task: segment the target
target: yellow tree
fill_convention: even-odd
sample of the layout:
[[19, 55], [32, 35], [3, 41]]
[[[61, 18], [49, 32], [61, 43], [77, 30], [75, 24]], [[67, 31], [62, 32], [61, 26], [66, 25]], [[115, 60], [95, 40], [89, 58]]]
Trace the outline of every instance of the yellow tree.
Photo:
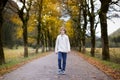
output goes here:
[[43, 5], [43, 0], [34, 0], [34, 8], [33, 6], [34, 13], [36, 17], [37, 29], [37, 38], [36, 49], [36, 53], [38, 53], [38, 51], [40, 43], [41, 30], [42, 22], [41, 23], [42, 19], [42, 11], [43, 7], [42, 9]]
[[[40, 41], [42, 45], [43, 50], [44, 52], [45, 46], [47, 46], [45, 47], [49, 46], [49, 51], [50, 49], [50, 47], [54, 45], [52, 43], [53, 39], [52, 32], [54, 32], [54, 28], [56, 31], [57, 28], [55, 26], [59, 25], [55, 22], [57, 21], [58, 23], [60, 19], [59, 18], [60, 14], [58, 9], [59, 3], [55, 0], [44, 0], [42, 3], [42, 9], [41, 16], [42, 14], [41, 20], [40, 17], [38, 16], [35, 18], [39, 19], [42, 21], [40, 22], [37, 20], [38, 24], [40, 23], [40, 27], [41, 25], [40, 30], [37, 31], [40, 31], [40, 37], [41, 35], [40, 40]], [[39, 11], [39, 8], [38, 9]]]
[[74, 29], [73, 25], [73, 21], [72, 20], [68, 20], [65, 25], [67, 30], [67, 33], [71, 40], [74, 36], [74, 31], [73, 27]]

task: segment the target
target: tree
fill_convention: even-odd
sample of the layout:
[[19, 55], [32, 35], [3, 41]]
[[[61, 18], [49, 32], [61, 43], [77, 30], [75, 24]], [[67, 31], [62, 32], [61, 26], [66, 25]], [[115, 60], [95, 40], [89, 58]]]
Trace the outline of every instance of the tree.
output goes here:
[[101, 32], [102, 46], [102, 59], [105, 60], [109, 60], [110, 59], [109, 48], [108, 34], [107, 31], [107, 15], [106, 15], [108, 11], [110, 2], [112, 1], [110, 0], [100, 0], [101, 4], [101, 6], [99, 14], [100, 22], [101, 28]]
[[[94, 25], [95, 24], [94, 1], [93, 0], [90, 0], [91, 9], [90, 7], [88, 7], [88, 15], [89, 15], [89, 20], [90, 20], [90, 32], [91, 32], [91, 51], [90, 52], [92, 57], [93, 56], [94, 57], [95, 56], [95, 26]], [[89, 3], [89, 0], [88, 3]], [[88, 5], [89, 6], [89, 5]], [[89, 10], [90, 9], [90, 10]]]
[[6, 4], [8, 0], [0, 0], [0, 65], [5, 63], [5, 60], [3, 48], [2, 38], [2, 34], [1, 36], [2, 33], [2, 29], [3, 21], [3, 11]]
[[40, 41], [41, 29], [42, 21], [41, 23], [42, 19], [41, 21], [42, 17], [41, 18], [42, 10], [42, 5], [43, 7], [42, 3], [43, 5], [43, 0], [36, 0], [37, 2], [36, 1], [36, 6], [38, 10], [34, 12], [36, 12], [36, 13], [38, 25], [37, 23], [37, 33], [38, 31], [37, 36], [37, 40], [36, 49], [36, 53], [38, 53], [39, 45], [40, 45]]
[[85, 45], [86, 43], [85, 38], [86, 40], [86, 34], [87, 22], [87, 4], [86, 0], [82, 0], [84, 1], [81, 3], [82, 6], [81, 10], [82, 8], [83, 17], [84, 25], [83, 23], [82, 34], [82, 44], [83, 48], [82, 52], [85, 53], [86, 51]]
[[12, 49], [15, 44], [16, 37], [14, 37], [16, 33], [16, 26], [17, 26], [16, 22], [13, 21], [13, 18], [16, 18], [16, 12], [15, 14], [12, 10], [16, 11], [16, 9], [12, 6], [11, 5], [12, 3], [15, 7], [16, 6], [18, 5], [13, 1], [11, 1], [9, 0], [6, 5], [4, 10], [3, 19], [4, 19], [3, 26], [5, 27], [2, 27], [2, 38], [4, 47], [8, 47], [8, 48]]
[[51, 47], [55, 46], [54, 45], [55, 40], [59, 30], [59, 28], [62, 24], [60, 18], [59, 18], [61, 13], [59, 11], [59, 7], [60, 7], [59, 3], [55, 0], [44, 0], [43, 3], [42, 9], [42, 13], [41, 16], [42, 14], [41, 29], [41, 39], [40, 37], [42, 47], [42, 51], [51, 50]]
[[81, 25], [80, 21], [81, 23], [81, 2], [82, 1], [78, 0], [78, 5], [79, 9], [78, 20], [77, 24], [78, 24], [79, 36], [78, 40], [79, 38], [79, 50], [81, 53], [82, 42], [81, 44], [82, 40], [82, 34]]
[[18, 13], [19, 17], [21, 20], [23, 24], [22, 27], [23, 31], [23, 35], [24, 47], [24, 57], [28, 57], [28, 34], [27, 27], [30, 14], [30, 12], [29, 14], [32, 4], [32, 0], [20, 0], [20, 1], [22, 4], [22, 8], [18, 10]]

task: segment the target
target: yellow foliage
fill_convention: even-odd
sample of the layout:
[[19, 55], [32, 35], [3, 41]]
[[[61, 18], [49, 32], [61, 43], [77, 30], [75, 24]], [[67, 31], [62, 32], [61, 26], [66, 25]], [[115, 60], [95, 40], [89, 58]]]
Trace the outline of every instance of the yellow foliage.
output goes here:
[[34, 43], [36, 40], [37, 39], [31, 38], [29, 36], [28, 41], [28, 43]]
[[60, 13], [58, 9], [59, 3], [57, 1], [51, 0], [44, 0], [43, 3], [43, 9], [42, 13], [45, 14], [52, 16], [60, 16]]
[[16, 24], [20, 26], [22, 26], [22, 22], [21, 21], [17, 15], [14, 15], [14, 17], [11, 17], [11, 21]]
[[36, 17], [33, 13], [33, 15], [31, 15], [29, 20], [28, 23], [28, 33], [32, 32], [32, 30], [33, 32], [37, 24], [36, 21]]
[[17, 39], [21, 39], [23, 34], [23, 31], [21, 27], [18, 27], [16, 33], [17, 31], [16, 35]]
[[72, 21], [70, 20], [68, 20], [65, 25], [67, 32], [67, 33], [69, 37], [73, 37], [74, 32], [73, 27]]
[[52, 34], [52, 37], [54, 40], [59, 33], [59, 29], [62, 25], [63, 21], [62, 22], [59, 18], [52, 16], [47, 15], [43, 16], [42, 22], [43, 20], [44, 24], [47, 24], [44, 26], [47, 26], [43, 28], [46, 29], [48, 29], [50, 33], [51, 36]]

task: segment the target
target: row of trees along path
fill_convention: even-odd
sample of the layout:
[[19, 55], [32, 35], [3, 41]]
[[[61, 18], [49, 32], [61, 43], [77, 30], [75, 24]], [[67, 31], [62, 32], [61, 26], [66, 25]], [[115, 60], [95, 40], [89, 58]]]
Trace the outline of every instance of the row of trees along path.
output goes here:
[[[5, 80], [34, 80], [60, 80], [64, 79], [65, 80], [91, 80], [111, 80], [111, 78], [106, 75], [93, 66], [91, 65], [81, 58], [77, 57], [74, 53], [70, 54], [69, 53], [68, 60], [67, 70], [66, 72], [67, 74], [62, 76], [56, 75], [57, 67], [57, 56], [54, 54], [52, 54], [43, 58], [39, 59], [27, 64], [20, 68], [8, 74], [4, 75], [2, 79]], [[49, 36], [50, 32], [49, 29], [44, 29], [42, 24], [46, 22], [46, 26], [48, 26], [49, 22], [44, 21], [43, 23], [42, 20], [42, 16], [46, 8], [45, 1], [47, 2], [47, 0], [35, 0], [36, 1], [30, 0], [17, 0], [22, 4], [20, 9], [18, 6], [13, 6], [13, 2], [17, 3], [11, 0], [0, 0], [0, 65], [5, 64], [5, 60], [3, 47], [2, 34], [2, 29], [4, 21], [3, 18], [4, 10], [8, 8], [6, 7], [7, 3], [16, 9], [15, 11], [22, 23], [23, 38], [24, 46], [24, 57], [28, 57], [28, 22], [31, 16], [31, 14], [35, 14], [36, 16], [37, 24], [36, 22], [37, 28], [37, 42], [36, 53], [38, 53], [38, 49], [41, 42], [41, 45], [46, 46], [52, 47], [55, 44], [50, 42], [55, 42], [55, 38], [57, 38], [50, 35]], [[69, 39], [72, 41], [72, 45], [76, 47], [76, 46], [80, 48], [78, 49], [84, 53], [85, 53], [86, 35], [86, 31], [88, 22], [87, 17], [89, 17], [90, 26], [91, 38], [91, 56], [95, 57], [95, 31], [96, 27], [99, 22], [95, 22], [95, 8], [94, 1], [92, 0], [76, 0], [72, 1], [66, 0], [60, 0], [54, 1], [56, 0], [51, 0], [51, 3], [57, 3], [58, 6], [59, 4], [59, 10], [66, 10], [64, 11], [58, 11], [58, 14], [51, 13], [56, 11], [55, 10], [50, 13], [48, 9], [49, 14], [44, 14], [47, 15], [54, 16], [58, 17], [57, 18], [61, 16], [66, 16], [62, 13], [65, 13], [69, 15], [76, 26], [73, 27], [76, 32], [75, 32], [73, 37]], [[118, 0], [114, 2], [111, 1], [113, 0], [99, 0], [101, 4], [101, 6], [97, 14], [98, 14], [100, 21], [101, 30], [102, 48], [102, 56], [103, 60], [108, 60], [110, 59], [109, 50], [108, 36], [107, 29], [107, 16], [106, 16], [110, 5], [112, 4], [116, 4], [120, 1]], [[77, 10], [72, 7], [71, 5], [77, 5]], [[59, 21], [62, 23], [58, 26], [62, 26], [61, 24], [65, 22]], [[78, 16], [74, 16], [74, 15], [74, 14]], [[52, 21], [51, 24], [53, 24]], [[53, 30], [52, 27], [51, 30]]]
[[[88, 22], [88, 18], [86, 17], [89, 17], [90, 26], [91, 38], [91, 56], [95, 57], [95, 30], [99, 21], [97, 23], [96, 20], [96, 15], [94, 14], [97, 14], [98, 15], [100, 20], [101, 30], [102, 48], [102, 56], [103, 60], [108, 60], [110, 59], [109, 50], [108, 36], [107, 29], [107, 16], [106, 16], [110, 5], [115, 4], [119, 5], [117, 4], [119, 1], [120, 0], [116, 0], [115, 2], [112, 2], [112, 0], [99, 0], [101, 4], [101, 6], [98, 12], [96, 13], [95, 12], [95, 6], [96, 6], [93, 0], [76, 0], [72, 1], [66, 0], [51, 0], [51, 6], [53, 3], [54, 7], [59, 7], [54, 9], [56, 9], [56, 12], [53, 8], [53, 12], [52, 10], [48, 10], [50, 6], [46, 3], [49, 1], [45, 0], [46, 1], [40, 0], [34, 0], [36, 1], [30, 0], [18, 0], [21, 4], [21, 8], [16, 4], [18, 3], [11, 0], [1, 0], [0, 3], [0, 64], [4, 64], [5, 62], [4, 52], [3, 48], [2, 33], [3, 29], [2, 31], [3, 23], [4, 23], [3, 16], [4, 10], [8, 9], [8, 8], [16, 14], [21, 21], [22, 23], [22, 33], [24, 45], [24, 57], [28, 57], [28, 24], [31, 16], [33, 16], [30, 14], [34, 14], [34, 16], [36, 16], [37, 35], [35, 39], [36, 39], [36, 53], [38, 53], [39, 45], [42, 45], [44, 50], [44, 46], [46, 46], [53, 47], [55, 39], [56, 34], [55, 33], [54, 31], [57, 31], [58, 28], [56, 26], [55, 30], [52, 28], [53, 26], [57, 25], [58, 26], [63, 26], [60, 24], [64, 24], [64, 21], [60, 21], [60, 19], [56, 22], [60, 22], [59, 25], [56, 23], [53, 24], [54, 20], [53, 22], [48, 21], [48, 22], [42, 21], [42, 17], [41, 15], [45, 16], [47, 15], [50, 17], [56, 17], [57, 20], [59, 18], [57, 17], [63, 16], [63, 17], [67, 15], [71, 16], [72, 24], [74, 23], [73, 27], [74, 33], [72, 37], [70, 37], [71, 42], [72, 40], [72, 45], [76, 47], [76, 46], [80, 48], [78, 49], [84, 53], [85, 53], [86, 35], [86, 31]], [[47, 27], [51, 25], [52, 27], [46, 29], [42, 27], [43, 26], [45, 27], [46, 24]], [[72, 5], [76, 7], [76, 9], [73, 9]], [[55, 34], [54, 37], [50, 33], [54, 34]], [[53, 30], [54, 33], [51, 32], [51, 30]], [[45, 12], [46, 9], [48, 13]], [[9, 6], [5, 6], [9, 4]], [[70, 35], [70, 30], [69, 33]], [[44, 22], [45, 24], [43, 24]], [[78, 43], [75, 43], [76, 42]]]

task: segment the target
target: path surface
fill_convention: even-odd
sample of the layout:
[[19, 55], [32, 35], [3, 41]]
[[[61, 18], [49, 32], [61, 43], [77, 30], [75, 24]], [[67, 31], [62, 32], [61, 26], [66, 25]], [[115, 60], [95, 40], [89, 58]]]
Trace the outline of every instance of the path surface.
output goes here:
[[53, 53], [47, 56], [33, 61], [21, 67], [16, 70], [13, 71], [9, 73], [4, 75], [3, 78], [4, 79], [0, 79], [1, 80], [112, 80], [111, 78], [106, 75], [102, 72], [98, 70], [98, 69], [81, 58], [74, 54], [73, 53], [69, 54], [68, 55], [67, 60], [66, 75], [57, 75], [57, 55]]

